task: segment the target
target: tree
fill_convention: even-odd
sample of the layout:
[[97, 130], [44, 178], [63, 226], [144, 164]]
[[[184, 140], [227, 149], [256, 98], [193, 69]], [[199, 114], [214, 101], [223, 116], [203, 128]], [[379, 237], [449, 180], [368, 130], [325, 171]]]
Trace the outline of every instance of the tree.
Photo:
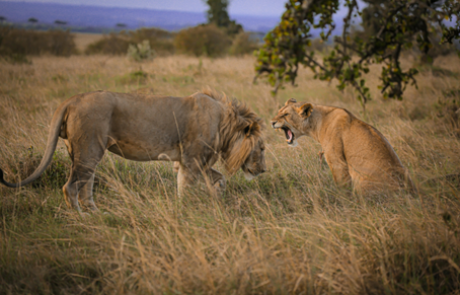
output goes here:
[[363, 38], [368, 39], [376, 35], [379, 31], [381, 26], [380, 21], [384, 16], [384, 9], [386, 0], [363, 0], [368, 5], [362, 11], [361, 17], [362, 21], [363, 34]]
[[32, 17], [33, 18], [29, 18], [28, 21], [28, 22], [32, 23], [36, 23], [39, 21], [37, 19]]
[[227, 10], [229, 4], [229, 0], [203, 0], [209, 6], [209, 10], [207, 10], [207, 18], [209, 24], [214, 24], [218, 27], [225, 28], [229, 35], [235, 35], [243, 30], [242, 26], [235, 21], [230, 19]]
[[[315, 56], [315, 52], [309, 48], [312, 38], [311, 29], [321, 29], [320, 37], [326, 43], [336, 26], [332, 18], [339, 10], [339, 0], [289, 0], [286, 4], [286, 9], [279, 24], [265, 36], [265, 45], [259, 50], [256, 68], [257, 76], [267, 73], [269, 82], [274, 86], [274, 93], [287, 81], [295, 84], [299, 64], [309, 68], [315, 73], [315, 78], [328, 81], [338, 79], [338, 87], [341, 91], [349, 84], [358, 91], [358, 99], [364, 107], [371, 95], [362, 74], [369, 72], [369, 64], [383, 64], [381, 75], [381, 88], [384, 98], [401, 99], [407, 84], [415, 84], [416, 69], [412, 68], [404, 71], [400, 65], [401, 50], [417, 46], [422, 53], [427, 53], [432, 45], [428, 36], [434, 25], [438, 26], [442, 33], [441, 43], [451, 43], [460, 36], [460, 3], [456, 0], [388, 0], [378, 7], [381, 17], [375, 17], [372, 30], [373, 34], [365, 40], [358, 35], [352, 38], [351, 24], [354, 17], [363, 16], [363, 11], [359, 9], [357, 0], [345, 0], [345, 6], [348, 11], [343, 21], [342, 35], [335, 38], [335, 47], [320, 60]], [[377, 12], [368, 10], [364, 15], [372, 16]]]
[[[356, 32], [367, 42], [371, 37], [377, 35], [381, 26], [380, 21], [384, 16], [386, 9], [386, 0], [363, 0], [367, 6], [362, 11], [362, 16], [361, 14], [363, 32]], [[434, 59], [438, 56], [447, 54], [453, 51], [454, 45], [444, 44], [440, 44], [442, 34], [441, 29], [436, 23], [432, 23], [428, 35], [431, 45], [427, 53], [423, 51], [418, 62], [421, 65], [432, 64]], [[413, 51], [418, 51], [415, 47]]]

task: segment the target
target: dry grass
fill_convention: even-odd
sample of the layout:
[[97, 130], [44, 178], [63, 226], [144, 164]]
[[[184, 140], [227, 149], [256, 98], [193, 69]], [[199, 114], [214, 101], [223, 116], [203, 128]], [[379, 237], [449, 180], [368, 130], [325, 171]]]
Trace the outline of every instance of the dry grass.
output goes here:
[[[66, 208], [61, 189], [71, 162], [60, 142], [53, 163], [36, 185], [14, 190], [0, 187], [0, 294], [34, 293], [179, 294], [265, 294], [269, 293], [336, 294], [458, 294], [460, 286], [460, 196], [458, 188], [444, 181], [428, 184], [427, 178], [458, 172], [460, 165], [460, 141], [453, 136], [449, 126], [438, 119], [434, 107], [444, 90], [459, 87], [456, 75], [436, 77], [429, 71], [419, 75], [419, 89], [409, 89], [403, 102], [379, 100], [377, 90], [364, 115], [352, 91], [338, 92], [333, 85], [313, 80], [310, 73], [302, 72], [296, 88], [288, 87], [274, 101], [266, 83], [252, 84], [254, 59], [250, 58], [201, 59], [178, 56], [162, 57], [141, 65], [146, 75], [131, 74], [139, 71], [139, 64], [129, 62], [125, 57], [81, 56], [66, 58], [47, 57], [33, 58], [33, 65], [13, 65], [2, 63], [0, 67], [0, 163], [8, 180], [28, 175], [43, 153], [50, 118], [58, 104], [74, 94], [100, 89], [124, 92], [146, 87], [155, 94], [188, 95], [208, 85], [246, 102], [268, 122], [280, 104], [289, 98], [345, 107], [380, 130], [390, 141], [422, 192], [416, 198], [403, 192], [382, 194], [370, 197], [355, 195], [336, 187], [326, 164], [320, 163], [317, 156], [321, 146], [309, 139], [300, 139], [300, 148], [287, 148], [282, 135], [271, 130], [266, 131], [268, 173], [248, 183], [239, 173], [228, 181], [224, 198], [215, 198], [205, 190], [197, 190], [181, 200], [177, 198], [175, 177], [170, 163], [146, 163], [130, 162], [113, 155], [106, 156], [98, 171], [98, 184], [95, 189], [96, 202], [101, 210], [110, 214], [93, 215], [84, 219]], [[453, 57], [437, 60], [438, 66], [458, 73], [460, 61]], [[369, 84], [375, 86], [378, 82], [376, 75], [369, 75]]]
[[75, 37], [75, 42], [77, 46], [78, 51], [80, 52], [84, 52], [86, 48], [87, 48], [89, 44], [96, 42], [102, 39], [104, 35], [100, 34], [82, 33], [74, 33]]

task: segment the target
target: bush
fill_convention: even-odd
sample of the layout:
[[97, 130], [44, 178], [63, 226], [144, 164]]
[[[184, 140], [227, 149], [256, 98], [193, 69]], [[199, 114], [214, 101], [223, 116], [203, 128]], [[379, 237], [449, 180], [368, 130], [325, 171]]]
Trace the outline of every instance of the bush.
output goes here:
[[228, 49], [231, 44], [231, 40], [225, 32], [213, 25], [200, 25], [200, 26], [184, 29], [177, 34], [174, 39], [174, 43], [175, 49], [179, 52], [199, 56], [203, 55], [213, 57], [224, 55], [228, 50]]
[[163, 55], [174, 53], [174, 48], [172, 40], [172, 33], [160, 29], [152, 28], [143, 28], [138, 30], [130, 32], [121, 31], [120, 33], [111, 33], [100, 40], [89, 45], [85, 51], [86, 54], [100, 54], [121, 55], [126, 54], [130, 45], [136, 46], [137, 44], [141, 43], [145, 40], [147, 40], [151, 48], [157, 53]]
[[128, 58], [132, 59], [135, 61], [139, 62], [153, 59], [155, 55], [155, 51], [151, 49], [150, 44], [148, 40], [143, 40], [142, 42], [136, 45], [132, 45], [132, 44], [129, 45], [127, 54]]
[[74, 35], [68, 31], [54, 30], [43, 32], [6, 27], [2, 27], [0, 30], [0, 54], [7, 57], [47, 54], [50, 54], [58, 56], [69, 56], [78, 52], [74, 40]]
[[85, 54], [104, 54], [119, 55], [126, 54], [130, 43], [129, 38], [127, 34], [123, 32], [119, 33], [120, 34], [112, 33], [102, 38], [102, 39], [90, 44], [85, 50]]
[[131, 32], [130, 33], [130, 44], [137, 44], [142, 42], [147, 39], [151, 48], [155, 50], [155, 52], [162, 55], [174, 53], [173, 36], [170, 32], [163, 30], [155, 28], [144, 28]]
[[230, 49], [230, 54], [234, 55], [238, 55], [251, 54], [257, 49], [258, 49], [258, 45], [256, 40], [252, 40], [250, 34], [243, 32], [242, 32], [235, 36], [235, 37], [232, 43], [232, 45]]

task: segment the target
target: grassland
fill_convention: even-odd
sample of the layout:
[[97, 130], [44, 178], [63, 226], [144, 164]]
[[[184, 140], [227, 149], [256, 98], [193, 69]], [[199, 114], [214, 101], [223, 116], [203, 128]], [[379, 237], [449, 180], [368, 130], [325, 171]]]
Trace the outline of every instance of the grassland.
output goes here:
[[74, 33], [75, 37], [75, 41], [77, 48], [80, 52], [84, 52], [84, 51], [90, 44], [98, 41], [103, 38], [103, 34], [80, 33]]
[[325, 162], [321, 163], [316, 154], [322, 149], [311, 139], [301, 139], [299, 148], [288, 148], [282, 135], [270, 129], [266, 131], [268, 172], [249, 183], [240, 172], [228, 180], [224, 198], [216, 198], [203, 189], [198, 189], [181, 200], [177, 198], [175, 177], [170, 162], [143, 163], [127, 161], [108, 153], [98, 168], [95, 198], [100, 210], [109, 214], [94, 214], [84, 219], [66, 207], [61, 189], [68, 175], [70, 164], [64, 145], [60, 141], [51, 166], [35, 184], [14, 191], [0, 186], [0, 294], [286, 294], [460, 294], [460, 194], [457, 186], [446, 181], [426, 181], [431, 178], [460, 172], [460, 140], [454, 136], [450, 125], [437, 116], [444, 92], [459, 89], [460, 61], [455, 57], [438, 58], [434, 65], [445, 70], [441, 73], [426, 69], [418, 76], [419, 88], [408, 88], [404, 101], [381, 101], [377, 87], [378, 79], [375, 73], [367, 77], [374, 95], [364, 114], [351, 89], [340, 92], [331, 84], [314, 80], [311, 73], [302, 70], [296, 87], [288, 87], [275, 98], [270, 96], [270, 87], [263, 82], [252, 84], [254, 59], [250, 57], [213, 59], [178, 56], [163, 57], [141, 64], [128, 61], [125, 57], [93, 56], [74, 56], [69, 58], [35, 57], [30, 65], [0, 63], [0, 166], [10, 181], [26, 177], [36, 167], [44, 151], [50, 118], [58, 105], [73, 94], [102, 89], [124, 92], [145, 88], [153, 93], [180, 96], [189, 95], [207, 85], [246, 102], [267, 122], [287, 98], [344, 107], [382, 132], [392, 144], [420, 190], [420, 196], [412, 196], [403, 191], [369, 196], [360, 196], [337, 187]]

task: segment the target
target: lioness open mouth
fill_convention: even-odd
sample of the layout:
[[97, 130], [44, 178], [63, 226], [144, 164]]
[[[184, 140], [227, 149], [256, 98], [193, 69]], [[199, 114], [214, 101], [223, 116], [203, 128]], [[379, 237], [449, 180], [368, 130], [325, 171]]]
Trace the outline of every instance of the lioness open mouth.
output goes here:
[[289, 144], [293, 144], [295, 137], [294, 133], [288, 128], [289, 127], [284, 126], [282, 128], [285, 133], [287, 143]]

